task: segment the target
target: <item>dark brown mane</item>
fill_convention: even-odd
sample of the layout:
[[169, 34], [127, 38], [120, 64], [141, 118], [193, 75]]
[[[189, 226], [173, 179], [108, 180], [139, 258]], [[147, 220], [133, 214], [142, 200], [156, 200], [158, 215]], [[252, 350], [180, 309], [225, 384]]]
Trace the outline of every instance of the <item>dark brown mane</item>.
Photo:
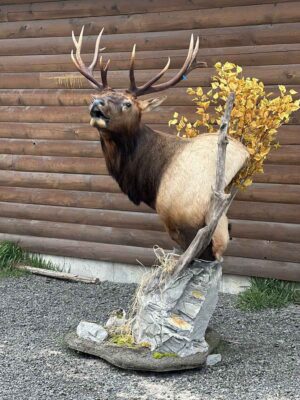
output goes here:
[[121, 133], [112, 135], [108, 139], [101, 136], [101, 143], [108, 170], [118, 183], [122, 191], [127, 194], [130, 200], [138, 206], [142, 201], [155, 209], [155, 199], [162, 176], [166, 168], [171, 161], [173, 157], [185, 144], [182, 139], [154, 131], [146, 125], [140, 124], [139, 128], [134, 135], [125, 135]]

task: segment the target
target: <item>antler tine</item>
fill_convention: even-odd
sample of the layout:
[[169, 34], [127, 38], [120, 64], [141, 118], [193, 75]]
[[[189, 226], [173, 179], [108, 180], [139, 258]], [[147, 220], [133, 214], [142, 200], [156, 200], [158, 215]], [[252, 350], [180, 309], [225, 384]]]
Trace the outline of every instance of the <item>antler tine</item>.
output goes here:
[[204, 63], [199, 63], [195, 61], [197, 54], [199, 50], [199, 38], [198, 36], [196, 42], [194, 46], [194, 37], [192, 33], [191, 37], [187, 56], [185, 61], [183, 65], [179, 71], [168, 81], [160, 84], [152, 85], [161, 78], [168, 68], [170, 64], [170, 58], [163, 70], [141, 87], [131, 86], [132, 87], [131, 91], [135, 96], [139, 96], [145, 94], [161, 91], [169, 88], [173, 86], [181, 80], [182, 80], [183, 76], [187, 74], [192, 70], [201, 66], [207, 65]]
[[130, 80], [130, 86], [129, 90], [132, 92], [135, 92], [137, 89], [135, 78], [134, 69], [135, 58], [136, 48], [136, 44], [134, 44], [133, 47], [131, 55], [130, 66], [129, 74]]
[[199, 48], [199, 37], [197, 37], [196, 45], [193, 54], [192, 59], [188, 68], [186, 72], [186, 74], [187, 74], [193, 70], [197, 68], [206, 67], [207, 67], [207, 63], [205, 62], [201, 62], [196, 59]]
[[104, 68], [103, 66], [102, 59], [102, 55], [100, 58], [100, 70], [101, 76], [103, 87], [103, 89], [105, 89], [109, 87], [108, 85], [107, 78], [108, 67], [110, 63], [110, 59], [109, 58]]
[[156, 75], [145, 84], [141, 86], [138, 90], [143, 92], [144, 91], [148, 89], [152, 85], [160, 79], [168, 69], [170, 65], [171, 59], [170, 61], [170, 57], [168, 57], [168, 60], [164, 68]]
[[[103, 27], [97, 38], [95, 46], [94, 57], [92, 62], [89, 67], [89, 69], [93, 70], [97, 62], [98, 57], [99, 53], [100, 42], [101, 40], [104, 29], [104, 27]], [[104, 47], [103, 49], [100, 50], [104, 50]]]
[[101, 39], [104, 28], [101, 31], [98, 36], [96, 41], [94, 55], [91, 64], [87, 67], [83, 61], [81, 57], [81, 49], [83, 40], [84, 26], [83, 26], [79, 35], [78, 42], [75, 36], [74, 31], [72, 31], [72, 37], [76, 50], [75, 56], [73, 50], [71, 52], [71, 57], [76, 67], [82, 75], [84, 75], [90, 82], [93, 87], [97, 89], [103, 90], [103, 85], [94, 78], [93, 73], [94, 68], [97, 61]]

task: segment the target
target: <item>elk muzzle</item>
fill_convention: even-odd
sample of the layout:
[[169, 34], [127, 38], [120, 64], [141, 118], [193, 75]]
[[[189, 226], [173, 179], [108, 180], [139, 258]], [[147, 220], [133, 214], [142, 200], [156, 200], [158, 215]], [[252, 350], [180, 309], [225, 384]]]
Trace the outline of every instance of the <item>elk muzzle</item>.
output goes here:
[[106, 103], [104, 99], [97, 99], [91, 104], [90, 109], [90, 114], [91, 118], [90, 125], [94, 127], [105, 128], [106, 128], [109, 122], [109, 118], [106, 113], [105, 110], [107, 107]]

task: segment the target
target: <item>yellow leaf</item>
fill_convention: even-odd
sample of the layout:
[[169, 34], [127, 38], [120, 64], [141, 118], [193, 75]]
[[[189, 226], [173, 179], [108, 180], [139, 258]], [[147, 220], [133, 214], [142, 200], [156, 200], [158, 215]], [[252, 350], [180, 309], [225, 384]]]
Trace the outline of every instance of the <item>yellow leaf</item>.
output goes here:
[[298, 92], [293, 89], [289, 90], [289, 93], [292, 95], [294, 95], [298, 93]]
[[279, 85], [278, 87], [280, 91], [282, 94], [286, 93], [286, 89], [284, 85]]
[[250, 186], [252, 183], [253, 182], [251, 178], [248, 178], [243, 182], [243, 186], [246, 187]]
[[280, 142], [278, 142], [274, 144], [274, 148], [277, 149], [281, 147], [279, 143]]

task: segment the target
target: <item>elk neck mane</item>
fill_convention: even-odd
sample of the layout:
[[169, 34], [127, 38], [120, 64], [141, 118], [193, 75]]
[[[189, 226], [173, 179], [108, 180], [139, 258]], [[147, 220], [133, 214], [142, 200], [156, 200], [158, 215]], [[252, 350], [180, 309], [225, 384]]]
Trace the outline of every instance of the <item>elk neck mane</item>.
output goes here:
[[155, 131], [146, 125], [140, 124], [136, 131], [126, 134], [117, 132], [112, 134], [107, 135], [100, 133], [100, 140], [106, 163], [108, 170], [111, 175], [118, 183], [121, 189], [128, 197], [131, 201], [137, 205], [143, 202], [149, 205], [150, 207], [155, 208], [155, 202], [162, 175], [176, 153], [184, 147], [185, 141], [182, 139], [169, 134]]

